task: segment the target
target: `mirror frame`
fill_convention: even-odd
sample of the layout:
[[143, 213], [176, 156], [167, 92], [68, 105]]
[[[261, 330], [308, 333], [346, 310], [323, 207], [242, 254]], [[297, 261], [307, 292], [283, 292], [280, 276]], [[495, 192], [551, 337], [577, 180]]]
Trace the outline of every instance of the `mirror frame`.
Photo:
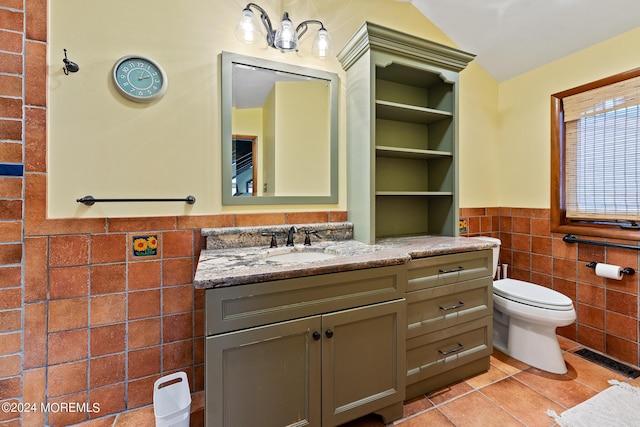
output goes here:
[[[339, 137], [338, 124], [339, 110], [338, 95], [339, 76], [334, 73], [247, 56], [222, 51], [221, 58], [221, 98], [222, 166], [222, 205], [265, 205], [288, 204], [338, 204], [338, 165]], [[240, 197], [232, 195], [232, 71], [235, 63], [256, 67], [317, 78], [330, 82], [330, 169], [330, 194], [326, 196], [270, 196]]]

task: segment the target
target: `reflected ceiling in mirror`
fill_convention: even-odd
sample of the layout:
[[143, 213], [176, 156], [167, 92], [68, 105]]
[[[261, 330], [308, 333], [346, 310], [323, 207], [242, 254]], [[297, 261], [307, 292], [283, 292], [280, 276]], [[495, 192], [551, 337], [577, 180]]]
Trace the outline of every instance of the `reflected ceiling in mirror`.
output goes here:
[[224, 205], [338, 203], [338, 135], [337, 131], [338, 113], [338, 76], [333, 73], [224, 52], [222, 52], [222, 197]]

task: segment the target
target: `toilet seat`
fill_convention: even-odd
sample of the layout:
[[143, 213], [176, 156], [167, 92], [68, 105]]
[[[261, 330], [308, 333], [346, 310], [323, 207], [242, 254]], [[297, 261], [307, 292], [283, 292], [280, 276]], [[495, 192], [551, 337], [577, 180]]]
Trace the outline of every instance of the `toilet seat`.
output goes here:
[[494, 288], [494, 293], [504, 298], [515, 302], [549, 310], [562, 311], [569, 311], [574, 309], [571, 299], [564, 295], [554, 290], [542, 286], [527, 282], [514, 279], [501, 279], [493, 282]]

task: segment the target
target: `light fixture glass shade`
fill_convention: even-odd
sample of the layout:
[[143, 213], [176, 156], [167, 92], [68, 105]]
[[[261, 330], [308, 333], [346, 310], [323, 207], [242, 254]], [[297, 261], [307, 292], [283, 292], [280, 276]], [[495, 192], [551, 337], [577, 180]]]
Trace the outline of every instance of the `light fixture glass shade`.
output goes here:
[[332, 42], [330, 37], [326, 29], [321, 28], [316, 35], [313, 41], [312, 49], [312, 53], [316, 58], [324, 59], [332, 55], [333, 50], [332, 46]]
[[282, 21], [280, 29], [277, 30], [275, 35], [274, 46], [279, 49], [283, 51], [287, 51], [296, 50], [298, 42], [298, 37], [290, 19], [289, 20], [288, 15], [289, 14], [285, 13]]
[[241, 41], [248, 44], [254, 44], [258, 42], [262, 39], [262, 33], [260, 29], [260, 24], [254, 13], [249, 9], [244, 9], [241, 16], [237, 22], [235, 32], [237, 38]]

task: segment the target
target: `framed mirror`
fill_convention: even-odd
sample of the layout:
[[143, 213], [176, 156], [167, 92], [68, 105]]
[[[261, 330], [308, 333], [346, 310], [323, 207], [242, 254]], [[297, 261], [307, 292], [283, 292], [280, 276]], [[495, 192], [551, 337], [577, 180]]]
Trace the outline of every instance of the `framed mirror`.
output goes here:
[[338, 202], [338, 75], [333, 73], [225, 52], [221, 59], [222, 171], [222, 201], [224, 205], [292, 204], [329, 204]]

